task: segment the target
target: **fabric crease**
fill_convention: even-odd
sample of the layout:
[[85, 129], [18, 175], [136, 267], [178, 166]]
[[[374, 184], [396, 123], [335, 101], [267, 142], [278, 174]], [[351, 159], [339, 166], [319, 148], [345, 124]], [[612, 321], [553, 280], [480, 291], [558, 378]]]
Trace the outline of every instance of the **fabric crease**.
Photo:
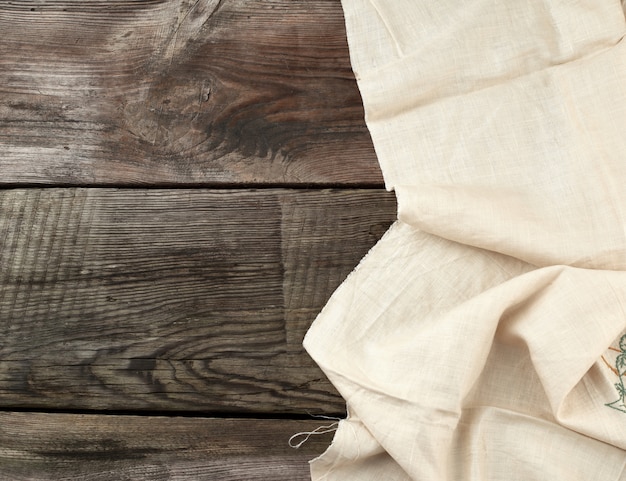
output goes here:
[[626, 67], [626, 20], [619, 0], [544, 0], [521, 2], [431, 0], [342, 0], [352, 65], [362, 95], [366, 119], [387, 188], [396, 192], [399, 218], [337, 290], [306, 334], [304, 346], [347, 402], [348, 418], [340, 422], [331, 447], [310, 465], [313, 481], [439, 481], [626, 480], [626, 207]]

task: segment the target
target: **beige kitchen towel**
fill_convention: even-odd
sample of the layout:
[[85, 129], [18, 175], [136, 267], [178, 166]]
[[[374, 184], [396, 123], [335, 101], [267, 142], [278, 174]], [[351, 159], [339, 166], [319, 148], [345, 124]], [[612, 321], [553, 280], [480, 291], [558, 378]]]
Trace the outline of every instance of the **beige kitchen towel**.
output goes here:
[[367, 121], [388, 189], [397, 192], [398, 220], [331, 298], [305, 337], [305, 347], [347, 401], [348, 419], [341, 421], [330, 449], [311, 463], [312, 479], [330, 481], [419, 480], [438, 481], [626, 480], [626, 50], [624, 13], [619, 0], [531, 0], [524, 2], [496, 0], [343, 0], [352, 63], [363, 98]]

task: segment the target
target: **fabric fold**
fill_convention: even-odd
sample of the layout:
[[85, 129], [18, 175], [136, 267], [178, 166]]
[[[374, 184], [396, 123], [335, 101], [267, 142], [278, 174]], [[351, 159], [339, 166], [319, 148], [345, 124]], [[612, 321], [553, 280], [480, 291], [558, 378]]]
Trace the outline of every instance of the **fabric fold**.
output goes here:
[[[305, 346], [347, 401], [350, 412], [363, 423], [384, 452], [403, 470], [404, 479], [461, 479], [445, 477], [453, 446], [460, 441], [459, 424], [469, 410], [487, 406], [516, 412], [551, 423], [561, 432], [564, 426], [602, 445], [606, 444], [625, 449], [626, 423], [619, 412], [604, 405], [616, 397], [611, 371], [603, 367], [600, 358], [624, 328], [623, 304], [626, 299], [626, 273], [559, 266], [537, 268], [510, 257], [454, 243], [420, 231], [409, 225], [397, 222], [337, 291], [305, 338]], [[340, 477], [328, 479], [380, 479], [359, 471], [354, 478]], [[403, 287], [392, 295], [385, 294], [399, 284]]]
[[331, 448], [310, 466], [313, 480], [411, 480], [526, 481], [550, 479], [585, 480], [589, 479], [626, 480], [626, 206], [626, 138], [621, 131], [626, 122], [626, 25], [620, 1], [606, 0], [516, 2], [397, 0], [343, 0], [352, 63], [363, 97], [367, 121], [387, 186], [398, 196], [398, 220], [333, 295], [308, 332], [303, 344], [347, 402], [349, 417], [340, 424]]

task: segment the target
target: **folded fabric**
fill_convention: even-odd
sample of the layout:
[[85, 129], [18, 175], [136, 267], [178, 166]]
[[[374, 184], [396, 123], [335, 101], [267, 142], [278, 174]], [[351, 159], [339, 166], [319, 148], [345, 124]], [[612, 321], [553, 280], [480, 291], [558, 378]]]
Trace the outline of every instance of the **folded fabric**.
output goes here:
[[340, 423], [331, 448], [311, 464], [312, 479], [331, 481], [415, 480], [514, 481], [553, 480], [626, 480], [626, 133], [626, 23], [621, 5], [617, 0], [540, 0], [528, 2], [425, 0], [343, 0], [352, 63], [362, 94], [366, 117], [388, 190], [397, 192], [398, 220], [331, 298], [306, 335], [304, 346], [347, 401], [348, 418]]

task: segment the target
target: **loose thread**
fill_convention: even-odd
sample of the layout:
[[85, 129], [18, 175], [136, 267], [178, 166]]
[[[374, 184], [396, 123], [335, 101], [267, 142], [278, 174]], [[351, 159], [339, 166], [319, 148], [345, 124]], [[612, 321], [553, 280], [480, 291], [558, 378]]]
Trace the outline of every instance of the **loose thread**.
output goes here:
[[[335, 432], [338, 428], [340, 422], [336, 422], [326, 426], [321, 426], [312, 431], [308, 432], [302, 432], [295, 434], [291, 436], [288, 442], [290, 447], [294, 449], [300, 448], [303, 444], [307, 442], [311, 436], [325, 434]], [[303, 440], [296, 444], [293, 443], [295, 439], [302, 436], [305, 436]]]
[[318, 414], [314, 414], [310, 412], [307, 411], [307, 414], [313, 418], [319, 419], [323, 419], [337, 421], [341, 421], [342, 419], [343, 418], [337, 417], [332, 417]]

